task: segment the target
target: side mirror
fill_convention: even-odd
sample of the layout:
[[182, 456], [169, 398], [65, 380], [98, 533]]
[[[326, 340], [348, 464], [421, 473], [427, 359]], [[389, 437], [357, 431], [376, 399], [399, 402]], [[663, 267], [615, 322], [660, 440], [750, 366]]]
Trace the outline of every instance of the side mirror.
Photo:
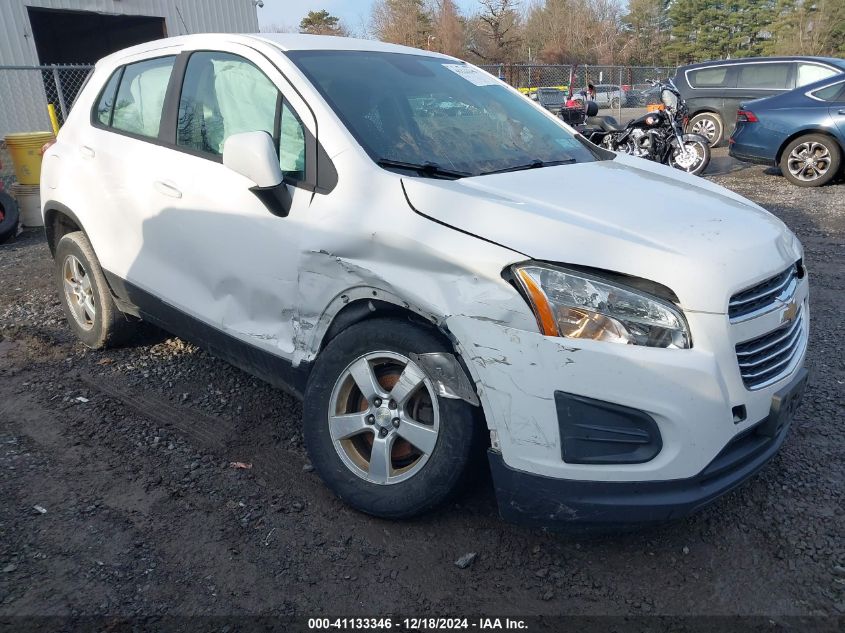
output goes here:
[[256, 186], [250, 189], [271, 213], [279, 217], [287, 217], [291, 209], [292, 197], [283, 181], [283, 175], [272, 137], [266, 131], [233, 134], [225, 140], [223, 154], [223, 164], [228, 168], [254, 182]]
[[282, 183], [283, 177], [275, 147], [272, 138], [266, 131], [240, 133], [232, 135], [226, 139], [223, 152], [223, 164], [230, 169], [253, 181], [258, 187], [264, 189], [278, 186]]
[[598, 104], [594, 101], [586, 101], [586, 117], [593, 117], [597, 115], [599, 110]]

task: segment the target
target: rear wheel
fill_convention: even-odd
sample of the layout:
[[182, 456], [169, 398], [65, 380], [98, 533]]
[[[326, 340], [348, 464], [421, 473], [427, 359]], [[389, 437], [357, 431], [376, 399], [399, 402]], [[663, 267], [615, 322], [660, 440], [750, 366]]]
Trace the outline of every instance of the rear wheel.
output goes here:
[[688, 125], [688, 132], [694, 134], [698, 134], [706, 138], [711, 147], [715, 147], [722, 141], [724, 133], [724, 125], [721, 118], [718, 114], [706, 112], [697, 115], [691, 118]]
[[396, 319], [373, 319], [351, 327], [333, 339], [318, 357], [307, 386], [304, 407], [305, 441], [312, 464], [330, 489], [356, 509], [381, 517], [404, 518], [420, 514], [437, 506], [457, 490], [469, 463], [475, 432], [474, 409], [467, 402], [440, 397], [431, 378], [413, 358], [417, 354], [451, 351], [441, 339], [427, 329]]
[[841, 165], [841, 151], [839, 145], [831, 138], [824, 135], [810, 134], [798, 138], [793, 141], [784, 149], [780, 162], [781, 171], [786, 178], [795, 185], [803, 187], [821, 186], [831, 181], [836, 175]]
[[134, 324], [128, 321], [115, 304], [93, 249], [83, 231], [76, 231], [63, 236], [57, 244], [55, 253], [56, 279], [61, 300], [69, 325], [79, 339], [87, 346], [96, 349], [117, 345], [125, 341], [134, 332]]
[[617, 97], [616, 97], [612, 99], [611, 104], [611, 108], [614, 109], [619, 109], [621, 103], [619, 98]]

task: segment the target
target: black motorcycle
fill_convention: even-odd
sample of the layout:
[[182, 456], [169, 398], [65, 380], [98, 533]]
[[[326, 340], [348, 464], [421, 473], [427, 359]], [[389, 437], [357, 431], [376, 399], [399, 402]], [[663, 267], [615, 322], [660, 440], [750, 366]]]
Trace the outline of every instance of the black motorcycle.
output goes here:
[[586, 104], [584, 122], [575, 128], [594, 144], [610, 150], [648, 159], [697, 175], [704, 171], [710, 162], [710, 146], [706, 138], [700, 135], [684, 133], [688, 112], [684, 101], [671, 83], [654, 83], [660, 87], [662, 108], [634, 119], [623, 126], [618, 125], [613, 117], [596, 117], [597, 107], [593, 101]]

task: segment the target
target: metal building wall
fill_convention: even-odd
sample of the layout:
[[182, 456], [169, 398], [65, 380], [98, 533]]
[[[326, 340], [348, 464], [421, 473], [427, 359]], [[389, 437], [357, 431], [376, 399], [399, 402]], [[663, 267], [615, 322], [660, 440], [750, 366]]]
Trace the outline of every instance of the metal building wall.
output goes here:
[[[171, 36], [205, 32], [256, 33], [259, 29], [256, 6], [252, 0], [0, 0], [0, 66], [36, 66], [39, 62], [26, 7], [73, 10], [122, 15], [141, 15], [165, 18], [167, 33]], [[38, 73], [33, 71], [0, 71], [0, 138], [8, 132], [47, 129], [46, 98]]]

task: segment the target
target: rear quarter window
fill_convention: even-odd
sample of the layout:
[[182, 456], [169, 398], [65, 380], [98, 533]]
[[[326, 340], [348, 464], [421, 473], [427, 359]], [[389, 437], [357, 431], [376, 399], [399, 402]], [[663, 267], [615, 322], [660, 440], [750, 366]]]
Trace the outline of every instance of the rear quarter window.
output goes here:
[[95, 108], [94, 117], [101, 125], [110, 126], [114, 106], [115, 96], [123, 69], [121, 67], [112, 74], [101, 93], [99, 99]]
[[845, 82], [841, 82], [836, 84], [819, 89], [811, 93], [814, 97], [823, 101], [832, 102], [845, 102]]
[[796, 86], [799, 87], [834, 76], [838, 72], [829, 67], [807, 63], [799, 63], [798, 68]]
[[708, 88], [733, 87], [731, 77], [730, 66], [717, 66], [719, 67], [703, 68], [688, 71], [687, 75], [690, 85], [695, 88]]

